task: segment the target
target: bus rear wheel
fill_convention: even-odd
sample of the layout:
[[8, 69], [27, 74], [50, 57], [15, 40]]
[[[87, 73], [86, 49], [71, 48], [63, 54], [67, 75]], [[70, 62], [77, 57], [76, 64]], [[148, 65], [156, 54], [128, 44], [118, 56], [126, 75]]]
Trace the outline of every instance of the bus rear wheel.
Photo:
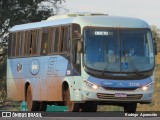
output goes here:
[[27, 101], [28, 111], [39, 111], [40, 104], [41, 103], [37, 101], [33, 101], [32, 91], [31, 86], [32, 85], [29, 85], [27, 90], [27, 94], [26, 101]]
[[72, 101], [71, 101], [70, 97], [70, 93], [69, 89], [67, 89], [63, 91], [63, 97], [64, 105], [68, 107], [68, 111], [72, 112], [76, 112], [81, 111], [80, 106], [80, 104], [76, 103]]
[[124, 107], [124, 112], [127, 113], [135, 113], [136, 112], [137, 104], [138, 103], [130, 103], [126, 104], [122, 107]]
[[46, 111], [47, 107], [47, 103], [45, 102], [40, 102], [39, 111]]

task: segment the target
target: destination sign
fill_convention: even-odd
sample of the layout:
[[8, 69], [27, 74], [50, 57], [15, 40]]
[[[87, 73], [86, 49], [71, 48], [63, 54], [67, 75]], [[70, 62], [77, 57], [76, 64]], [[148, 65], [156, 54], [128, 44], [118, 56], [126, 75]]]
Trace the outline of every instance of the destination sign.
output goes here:
[[113, 32], [103, 31], [94, 31], [94, 35], [99, 36], [104, 36], [113, 35]]

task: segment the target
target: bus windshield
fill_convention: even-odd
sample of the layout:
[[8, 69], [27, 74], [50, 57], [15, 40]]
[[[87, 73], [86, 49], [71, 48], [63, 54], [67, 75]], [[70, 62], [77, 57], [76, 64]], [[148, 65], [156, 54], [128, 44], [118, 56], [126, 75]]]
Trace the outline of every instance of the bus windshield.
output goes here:
[[95, 70], [106, 72], [140, 72], [147, 71], [153, 69], [154, 65], [154, 56], [152, 40], [151, 31], [148, 29], [125, 29], [101, 28], [85, 28], [84, 33], [84, 44], [85, 48], [84, 57], [84, 63], [86, 67]]

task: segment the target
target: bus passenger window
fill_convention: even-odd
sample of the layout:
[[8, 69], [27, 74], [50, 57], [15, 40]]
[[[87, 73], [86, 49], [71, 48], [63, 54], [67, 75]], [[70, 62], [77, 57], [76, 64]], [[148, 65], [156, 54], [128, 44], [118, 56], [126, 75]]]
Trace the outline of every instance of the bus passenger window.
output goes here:
[[32, 38], [30, 42], [29, 54], [31, 55], [32, 53]]
[[54, 45], [53, 46], [54, 42], [54, 38], [55, 40], [54, 35], [55, 37], [54, 32], [54, 28], [50, 28], [52, 29], [49, 29], [49, 34], [48, 47], [48, 54], [49, 54], [53, 53], [53, 49]]
[[31, 39], [31, 35], [30, 31], [26, 31], [25, 33], [24, 46], [24, 56], [28, 56], [30, 53], [30, 45]]
[[31, 30], [30, 41], [29, 54], [32, 55], [33, 53], [33, 44], [32, 46], [33, 42], [33, 34]]
[[19, 50], [20, 56], [24, 56], [24, 32], [21, 32], [20, 41], [21, 41], [20, 44]]
[[66, 52], [68, 51], [69, 39], [70, 39], [69, 36], [70, 36], [68, 27], [66, 27], [64, 28], [63, 41], [63, 50], [61, 51]]
[[17, 32], [16, 35], [16, 48], [15, 46], [16, 49], [15, 56], [19, 57], [17, 56], [19, 56], [19, 52], [20, 42], [20, 32]]
[[54, 29], [50, 32], [52, 32], [51, 39], [51, 45], [50, 43], [51, 47], [51, 53], [54, 53], [54, 48], [55, 36], [55, 31], [57, 30]]
[[48, 46], [49, 38], [49, 33], [48, 29], [43, 29], [42, 33], [42, 37], [41, 48], [41, 54], [43, 55], [47, 55], [48, 54], [48, 50], [49, 44]]
[[58, 53], [59, 51], [59, 45], [60, 33], [60, 28], [56, 28], [55, 38], [54, 47], [54, 53]]
[[65, 28], [61, 27], [60, 34], [59, 47], [59, 52], [63, 52], [64, 40], [64, 29]]

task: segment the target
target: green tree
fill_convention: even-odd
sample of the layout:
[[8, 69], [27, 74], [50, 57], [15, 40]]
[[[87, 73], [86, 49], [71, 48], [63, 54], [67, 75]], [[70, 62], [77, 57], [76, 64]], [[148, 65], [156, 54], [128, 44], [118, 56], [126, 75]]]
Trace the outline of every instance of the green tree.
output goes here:
[[160, 48], [159, 50], [160, 46], [160, 30], [155, 26], [151, 26], [153, 38], [155, 39], [157, 44], [158, 52], [160, 52]]
[[61, 3], [66, 1], [62, 0], [0, 0], [0, 51], [3, 50], [3, 53], [0, 53], [0, 100], [6, 98], [6, 92], [5, 94], [6, 88], [6, 61], [7, 55], [8, 39], [9, 29], [15, 25], [19, 24], [23, 24], [32, 22], [36, 22], [47, 19], [49, 16], [57, 14], [57, 12], [60, 8], [62, 9]]

